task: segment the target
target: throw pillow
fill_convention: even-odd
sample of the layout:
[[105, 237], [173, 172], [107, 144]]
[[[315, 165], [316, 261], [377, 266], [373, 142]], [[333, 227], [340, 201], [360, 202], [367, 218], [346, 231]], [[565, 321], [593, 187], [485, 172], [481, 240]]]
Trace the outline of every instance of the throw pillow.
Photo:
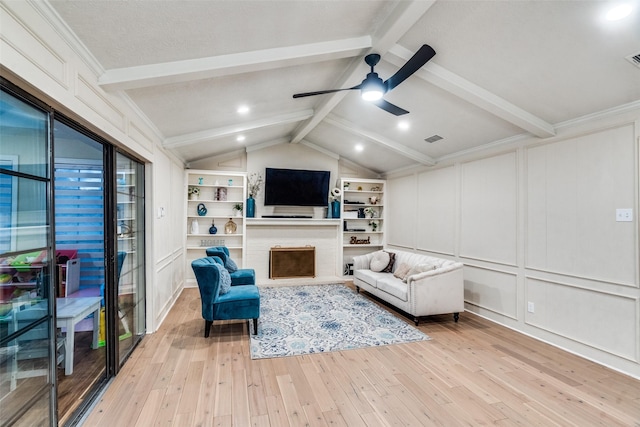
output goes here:
[[428, 263], [424, 263], [418, 264], [411, 268], [410, 270], [405, 277], [404, 281], [406, 281], [408, 277], [417, 274], [429, 271], [434, 270], [437, 268], [437, 264], [430, 263], [426, 262]]
[[395, 262], [395, 258], [396, 254], [392, 252], [388, 252], [390, 257], [390, 260], [388, 264], [382, 271], [383, 272], [391, 273], [393, 270], [393, 269]]
[[371, 271], [377, 272], [381, 272], [389, 263], [390, 259], [389, 252], [379, 251], [374, 253], [370, 263], [370, 267]]
[[217, 263], [213, 264], [218, 268], [220, 281], [219, 295], [223, 295], [229, 292], [231, 287], [231, 278], [229, 273], [225, 267]]
[[225, 263], [225, 267], [228, 271], [230, 273], [236, 272], [238, 269], [237, 264], [228, 256], [227, 255]]
[[404, 281], [407, 275], [411, 268], [408, 264], [404, 263], [400, 263], [400, 265], [395, 269], [397, 270], [393, 273], [395, 277]]

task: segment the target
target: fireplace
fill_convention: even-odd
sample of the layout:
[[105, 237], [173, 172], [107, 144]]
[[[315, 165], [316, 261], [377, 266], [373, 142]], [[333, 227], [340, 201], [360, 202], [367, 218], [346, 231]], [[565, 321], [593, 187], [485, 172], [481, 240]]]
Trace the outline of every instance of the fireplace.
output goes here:
[[273, 279], [288, 278], [315, 277], [315, 247], [311, 246], [297, 247], [284, 247], [276, 246], [270, 248], [269, 257], [269, 278]]

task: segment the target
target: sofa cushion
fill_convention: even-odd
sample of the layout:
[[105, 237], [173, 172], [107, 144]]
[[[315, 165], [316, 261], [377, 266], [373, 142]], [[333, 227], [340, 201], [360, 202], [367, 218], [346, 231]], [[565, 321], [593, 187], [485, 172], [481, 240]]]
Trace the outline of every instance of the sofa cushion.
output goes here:
[[393, 275], [397, 278], [404, 281], [408, 273], [411, 269], [409, 265], [405, 263], [400, 263], [402, 264], [398, 265]]
[[354, 270], [354, 277], [374, 288], [378, 287], [377, 286], [377, 281], [382, 279], [385, 277], [390, 276], [388, 273], [374, 272], [370, 270]]
[[375, 252], [370, 262], [370, 267], [371, 271], [377, 272], [381, 272], [382, 270], [386, 268], [390, 261], [390, 256], [388, 252], [383, 251]]
[[408, 285], [402, 281], [394, 277], [390, 274], [386, 274], [385, 276], [377, 281], [377, 288], [401, 300], [406, 302], [408, 297], [407, 289]]
[[391, 273], [393, 270], [393, 266], [394, 268], [396, 254], [393, 252], [387, 252], [389, 255], [389, 262], [385, 268], [381, 271], [384, 272]]

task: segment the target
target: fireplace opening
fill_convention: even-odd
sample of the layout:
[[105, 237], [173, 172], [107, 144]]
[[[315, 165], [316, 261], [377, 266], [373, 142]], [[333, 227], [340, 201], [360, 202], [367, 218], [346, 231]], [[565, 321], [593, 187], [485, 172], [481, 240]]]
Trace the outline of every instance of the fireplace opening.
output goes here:
[[269, 279], [294, 278], [299, 278], [304, 277], [311, 278], [315, 277], [315, 247], [311, 246], [297, 247], [284, 247], [276, 246], [270, 248], [269, 259]]

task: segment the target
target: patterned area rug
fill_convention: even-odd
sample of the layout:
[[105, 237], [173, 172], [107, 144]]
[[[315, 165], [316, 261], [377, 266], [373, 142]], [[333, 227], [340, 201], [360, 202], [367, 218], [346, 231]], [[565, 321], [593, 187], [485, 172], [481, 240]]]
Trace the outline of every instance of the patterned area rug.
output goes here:
[[327, 352], [410, 342], [430, 339], [427, 335], [378, 306], [353, 290], [341, 284], [311, 285], [287, 287], [261, 287], [261, 314], [258, 335], [251, 335], [251, 359], [269, 358], [323, 352]]

